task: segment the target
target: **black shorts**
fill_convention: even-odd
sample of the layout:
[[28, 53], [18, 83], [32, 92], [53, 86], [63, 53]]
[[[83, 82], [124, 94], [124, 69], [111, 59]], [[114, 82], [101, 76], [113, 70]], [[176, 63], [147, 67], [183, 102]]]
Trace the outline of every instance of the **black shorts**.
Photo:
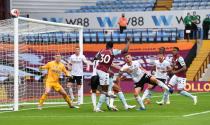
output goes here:
[[74, 76], [68, 81], [72, 83], [76, 83], [77, 85], [81, 85], [82, 84], [81, 80], [82, 82], [82, 76]]
[[[165, 85], [166, 83], [166, 79], [156, 78], [158, 80], [164, 83]], [[150, 83], [153, 85], [152, 89], [153, 89], [158, 85], [154, 83]]]
[[166, 79], [156, 78], [159, 80], [165, 84], [166, 84]]
[[134, 88], [142, 87], [141, 88], [143, 89], [144, 88], [144, 84], [149, 83], [150, 83], [150, 79], [152, 76], [145, 73], [142, 78], [141, 78], [139, 82], [135, 83], [134, 84]]
[[91, 84], [90, 82], [91, 88], [91, 90], [96, 90], [97, 88], [100, 84], [99, 80], [99, 76], [97, 74], [96, 76], [92, 76], [91, 79]]

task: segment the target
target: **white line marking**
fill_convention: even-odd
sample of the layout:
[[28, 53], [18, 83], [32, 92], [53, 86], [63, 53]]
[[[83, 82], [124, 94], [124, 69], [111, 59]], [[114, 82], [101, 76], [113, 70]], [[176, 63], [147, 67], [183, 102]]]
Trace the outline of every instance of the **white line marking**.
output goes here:
[[[92, 116], [88, 115], [84, 114], [85, 115], [70, 115], [68, 116], [64, 115], [66, 116], [58, 115], [52, 115], [54, 116], [44, 115], [45, 116], [41, 115], [41, 116], [36, 115], [32, 116], [34, 115], [30, 116], [32, 115], [28, 116], [25, 115], [21, 116], [1, 116], [0, 119], [3, 118], [25, 118], [23, 119], [28, 118], [137, 118], [144, 117], [142, 118], [147, 117], [161, 117], [159, 118], [163, 117], [165, 118], [180, 117], [178, 116], [168, 116], [152, 115], [136, 115], [132, 116], [130, 115], [126, 115], [122, 116], [122, 115], [105, 116], [101, 115], [102, 116], [96, 115], [90, 115]], [[101, 114], [100, 112], [99, 114]]]
[[204, 114], [210, 113], [210, 110], [207, 111], [195, 113], [184, 115], [183, 116], [183, 117], [187, 117], [199, 115]]
[[[59, 107], [68, 106], [66, 105], [58, 105], [54, 106], [47, 106], [43, 107], [43, 109], [55, 107]], [[34, 110], [38, 108], [28, 108], [26, 109], [20, 109], [19, 111], [15, 111], [18, 112], [23, 111]], [[208, 92], [197, 92], [193, 93], [190, 94], [197, 94], [210, 93]], [[2, 111], [4, 112], [0, 112], [0, 114], [12, 112], [15, 112], [13, 111]], [[162, 97], [162, 95], [158, 96], [152, 96], [152, 98]], [[172, 96], [177, 96], [181, 94], [171, 94], [173, 95], [169, 95]], [[88, 104], [92, 104], [92, 102], [87, 102], [89, 103], [85, 103], [82, 105]], [[128, 100], [134, 100], [134, 98], [128, 98], [130, 99], [125, 99]], [[114, 100], [116, 101], [120, 101], [119, 98], [118, 100]]]

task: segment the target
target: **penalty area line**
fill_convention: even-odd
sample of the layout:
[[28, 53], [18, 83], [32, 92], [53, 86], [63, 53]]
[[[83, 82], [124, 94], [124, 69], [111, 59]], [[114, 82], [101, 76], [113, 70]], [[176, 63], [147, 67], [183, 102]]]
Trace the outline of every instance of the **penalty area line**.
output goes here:
[[210, 113], [210, 110], [206, 111], [200, 112], [188, 114], [187, 115], [183, 115], [183, 117], [187, 117], [199, 115], [204, 114]]
[[[63, 107], [68, 105], [64, 104], [59, 104], [61, 105], [51, 106], [44, 106], [43, 109], [51, 108], [56, 107]], [[38, 111], [37, 107], [33, 108], [21, 109], [15, 112], [25, 111], [32, 110], [36, 110], [37, 109]], [[195, 94], [195, 95], [199, 94], [210, 93], [208, 92], [195, 92], [190, 94]], [[14, 112], [16, 111], [1, 111], [0, 114]], [[152, 96], [152, 98], [155, 98], [162, 97], [162, 95], [157, 95], [159, 96]], [[134, 100], [134, 98], [130, 98], [125, 100], [128, 100], [126, 101]], [[92, 102], [87, 102], [89, 103], [83, 103], [86, 105], [92, 104]], [[172, 96], [179, 96], [179, 94], [171, 94], [173, 95], [169, 95]], [[117, 102], [121, 100], [117, 99], [115, 101]]]
[[[52, 116], [46, 115], [25, 115], [21, 116], [1, 116], [0, 119], [5, 118], [25, 118], [23, 119], [28, 118], [64, 118], [62, 119], [69, 118], [143, 118], [147, 117], [152, 118], [150, 117], [156, 118], [154, 117], [159, 118], [173, 118], [178, 117], [180, 116], [175, 116], [159, 115], [123, 115], [125, 116], [121, 115], [111, 115], [107, 116], [101, 115], [102, 116], [98, 115], [68, 115], [70, 116], [62, 115], [50, 115]], [[102, 114], [104, 113], [100, 113], [98, 114]]]

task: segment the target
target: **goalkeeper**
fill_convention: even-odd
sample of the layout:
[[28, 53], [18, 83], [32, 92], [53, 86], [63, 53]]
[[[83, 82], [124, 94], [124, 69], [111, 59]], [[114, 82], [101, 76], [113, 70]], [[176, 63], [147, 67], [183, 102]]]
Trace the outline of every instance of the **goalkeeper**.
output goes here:
[[47, 70], [47, 75], [45, 85], [45, 91], [43, 95], [41, 97], [39, 101], [38, 108], [40, 111], [42, 108], [43, 104], [46, 99], [52, 88], [56, 91], [60, 93], [68, 104], [70, 108], [78, 108], [80, 107], [73, 106], [70, 98], [59, 82], [59, 78], [62, 72], [63, 73], [68, 77], [69, 76], [69, 72], [66, 69], [64, 65], [60, 62], [61, 60], [61, 56], [62, 55], [58, 54], [54, 56], [55, 60], [53, 61], [48, 62], [46, 65], [42, 66], [39, 67], [40, 70]]

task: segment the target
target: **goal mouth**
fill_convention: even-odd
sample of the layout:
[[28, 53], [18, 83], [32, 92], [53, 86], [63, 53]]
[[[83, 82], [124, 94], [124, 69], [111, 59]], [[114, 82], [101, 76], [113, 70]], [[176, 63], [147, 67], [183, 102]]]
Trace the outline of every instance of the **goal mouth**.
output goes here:
[[[45, 21], [21, 17], [11, 19], [3, 20], [0, 21], [0, 45], [1, 43], [0, 52], [0, 110], [4, 109], [9, 108], [15, 111], [22, 107], [19, 105], [37, 105], [38, 101], [43, 93], [44, 92], [45, 84], [46, 71], [40, 71], [39, 67], [44, 65], [50, 61], [53, 61], [55, 53], [60, 53], [62, 57], [61, 61], [65, 66], [69, 63], [65, 60], [69, 59], [70, 55], [74, 53], [75, 46], [79, 46], [82, 55], [83, 53], [83, 26], [65, 24]], [[45, 104], [66, 104], [66, 103], [57, 92], [52, 90]], [[60, 77], [60, 83], [67, 93], [69, 88], [66, 86], [67, 82], [63, 74]], [[77, 95], [77, 89], [76, 85], [73, 85], [74, 94]], [[81, 102], [83, 103], [83, 90]]]

